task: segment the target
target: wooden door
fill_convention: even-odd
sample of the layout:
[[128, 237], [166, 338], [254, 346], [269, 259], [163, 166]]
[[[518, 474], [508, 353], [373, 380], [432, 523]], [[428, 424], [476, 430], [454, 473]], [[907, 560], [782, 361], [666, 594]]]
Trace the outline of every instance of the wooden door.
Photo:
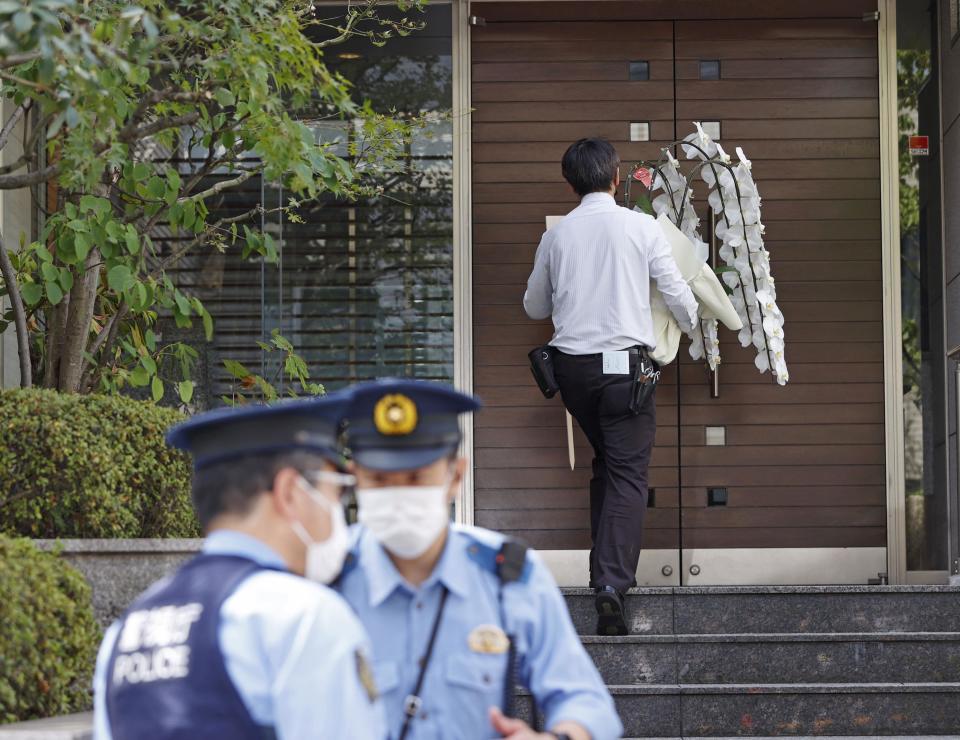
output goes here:
[[[546, 216], [567, 214], [578, 202], [560, 175], [560, 158], [571, 141], [583, 136], [604, 136], [614, 143], [624, 160], [655, 157], [674, 137], [673, 31], [671, 22], [577, 22], [545, 22], [493, 23], [473, 34], [473, 121], [474, 383], [487, 408], [475, 420], [476, 523], [520, 535], [540, 549], [589, 549], [588, 485], [591, 452], [578, 429], [577, 469], [568, 470], [563, 408], [559, 399], [543, 400], [529, 373], [526, 352], [551, 338], [551, 323], [527, 320], [520, 302]], [[657, 488], [656, 507], [649, 512], [646, 541], [650, 548], [678, 547], [678, 498], [676, 374], [672, 367], [663, 379], [656, 450], [652, 460], [651, 484]], [[650, 122], [651, 142], [628, 142], [631, 121]], [[630, 60], [648, 62], [649, 80], [630, 80]]]
[[[790, 383], [782, 389], [752, 368], [754, 352], [741, 349], [732, 334], [722, 329], [723, 362], [719, 374], [719, 397], [713, 399], [702, 367], [683, 353], [680, 390], [680, 474], [682, 497], [681, 541], [684, 550], [776, 548], [885, 548], [886, 534], [879, 132], [876, 26], [860, 18], [680, 21], [676, 22], [677, 128], [682, 136], [693, 120], [718, 121], [726, 148], [742, 146], [750, 158], [763, 201], [762, 216], [785, 324]], [[691, 583], [738, 581], [730, 555], [714, 570], [688, 552], [699, 573]], [[706, 446], [706, 427], [724, 428], [726, 446]], [[719, 61], [720, 80], [701, 80], [701, 63]]]
[[[687, 18], [728, 18], [708, 21], [679, 20], [675, 2], [474, 3], [473, 9], [488, 22], [472, 33], [472, 140], [474, 385], [488, 407], [475, 417], [475, 523], [509, 532], [549, 552], [589, 549], [588, 487], [591, 452], [578, 430], [577, 469], [568, 470], [562, 404], [541, 398], [526, 366], [526, 352], [551, 337], [550, 323], [527, 320], [520, 302], [546, 216], [568, 213], [577, 203], [561, 177], [559, 160], [568, 143], [582, 136], [605, 136], [618, 148], [624, 163], [657, 157], [661, 148], [692, 128], [692, 119], [720, 120], [722, 142], [741, 145], [755, 161], [785, 324], [792, 385], [780, 389], [747, 365], [753, 358], [725, 331], [719, 398], [711, 399], [707, 377], [681, 346], [681, 361], [667, 368], [658, 397], [658, 432], [650, 479], [653, 492], [644, 535], [645, 558], [656, 583], [680, 582], [668, 553], [691, 549], [683, 571], [700, 564], [700, 583], [749, 577], [712, 574], [703, 551], [796, 547], [883, 547], [885, 538], [878, 133], [876, 26], [859, 20], [868, 3], [845, 0], [797, 7], [792, 3], [689, 3], [681, 13]], [[725, 427], [726, 447], [705, 446], [706, 426]], [[720, 80], [700, 81], [701, 61], [720, 60]], [[632, 123], [648, 123], [650, 141], [630, 141]], [[707, 506], [708, 488], [726, 490], [726, 505]], [[730, 20], [732, 5], [760, 19]]]

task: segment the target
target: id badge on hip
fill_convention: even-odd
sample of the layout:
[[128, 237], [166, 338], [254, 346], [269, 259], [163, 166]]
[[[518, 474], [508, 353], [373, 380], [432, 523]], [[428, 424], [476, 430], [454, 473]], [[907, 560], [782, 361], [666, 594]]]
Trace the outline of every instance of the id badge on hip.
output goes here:
[[622, 351], [611, 351], [603, 352], [603, 374], [608, 375], [629, 375], [629, 353], [626, 349]]

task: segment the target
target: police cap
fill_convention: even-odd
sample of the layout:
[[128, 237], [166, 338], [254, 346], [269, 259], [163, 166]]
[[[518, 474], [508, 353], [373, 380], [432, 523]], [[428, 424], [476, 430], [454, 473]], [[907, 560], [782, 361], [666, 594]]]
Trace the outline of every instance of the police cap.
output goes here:
[[427, 381], [384, 379], [354, 386], [347, 413], [349, 446], [354, 460], [364, 468], [382, 471], [411, 470], [426, 466], [456, 450], [461, 437], [457, 416], [481, 408], [479, 399], [459, 392], [445, 384]]
[[166, 437], [168, 445], [192, 453], [195, 469], [248, 455], [304, 450], [316, 452], [335, 462], [340, 458], [339, 439], [340, 426], [349, 398], [349, 393], [337, 393], [315, 398], [285, 400], [266, 405], [262, 404], [221, 408], [198, 414], [170, 429]]

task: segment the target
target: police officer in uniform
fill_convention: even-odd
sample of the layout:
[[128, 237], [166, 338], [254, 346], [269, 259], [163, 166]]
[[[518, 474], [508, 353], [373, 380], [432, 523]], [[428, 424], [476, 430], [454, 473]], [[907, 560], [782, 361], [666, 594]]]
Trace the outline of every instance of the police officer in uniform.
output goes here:
[[[608, 740], [620, 736], [622, 728], [609, 693], [576, 634], [561, 593], [539, 557], [523, 545], [487, 530], [450, 524], [451, 505], [466, 468], [466, 459], [456, 457], [461, 436], [457, 416], [478, 409], [478, 400], [437, 383], [390, 380], [355, 386], [347, 417], [348, 441], [355, 465], [359, 524], [353, 531], [354, 542], [337, 587], [356, 612], [373, 639], [375, 674], [393, 740], [437, 738], [486, 740], [493, 736]], [[539, 735], [515, 715], [514, 688], [527, 687], [544, 719], [547, 732]]]
[[95, 739], [100, 740], [167, 740], [192, 738], [281, 739], [385, 737], [384, 719], [369, 663], [370, 647], [366, 633], [345, 602], [325, 585], [339, 573], [349, 542], [340, 496], [353, 478], [337, 470], [337, 435], [346, 399], [330, 398], [215, 411], [196, 416], [169, 431], [168, 444], [194, 453], [193, 500], [206, 537], [201, 554], [139, 597], [106, 634], [98, 656], [95, 680]]

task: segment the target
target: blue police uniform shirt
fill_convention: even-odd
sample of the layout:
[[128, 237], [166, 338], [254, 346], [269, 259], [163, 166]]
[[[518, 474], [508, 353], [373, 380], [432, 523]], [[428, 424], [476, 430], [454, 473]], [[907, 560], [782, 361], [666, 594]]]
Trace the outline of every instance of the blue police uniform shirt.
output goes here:
[[420, 696], [424, 704], [410, 728], [409, 739], [488, 739], [495, 735], [488, 716], [490, 706], [502, 707], [508, 655], [489, 635], [515, 634], [518, 654], [518, 682], [530, 690], [549, 728], [564, 720], [579, 722], [598, 740], [619, 738], [623, 729], [608, 691], [576, 633], [564, 600], [551, 574], [535, 552], [528, 552], [528, 578], [504, 586], [505, 626], [502, 622], [499, 595], [500, 582], [495, 572], [471, 558], [470, 551], [479, 542], [498, 551], [505, 537], [480, 528], [451, 525], [446, 546], [431, 576], [417, 589], [405, 581], [375, 537], [358, 525], [352, 528], [354, 560], [336, 586], [354, 609], [373, 640], [374, 672], [383, 700], [391, 735], [397, 738], [404, 719], [404, 699], [413, 692], [444, 587], [450, 592]]
[[[371, 644], [358, 620], [343, 600], [328, 588], [287, 572], [281, 557], [263, 542], [238, 532], [223, 530], [212, 533], [204, 542], [203, 554], [240, 556], [272, 570], [259, 570], [245, 579], [223, 603], [219, 615], [218, 638], [227, 674], [255, 724], [273, 728], [278, 738], [384, 738], [387, 734], [380, 700], [371, 701], [359, 655], [371, 656]], [[120, 625], [118, 621], [108, 629], [98, 655], [95, 677], [94, 740], [113, 740], [106, 698], [107, 679]], [[165, 585], [162, 581], [145, 595]]]

